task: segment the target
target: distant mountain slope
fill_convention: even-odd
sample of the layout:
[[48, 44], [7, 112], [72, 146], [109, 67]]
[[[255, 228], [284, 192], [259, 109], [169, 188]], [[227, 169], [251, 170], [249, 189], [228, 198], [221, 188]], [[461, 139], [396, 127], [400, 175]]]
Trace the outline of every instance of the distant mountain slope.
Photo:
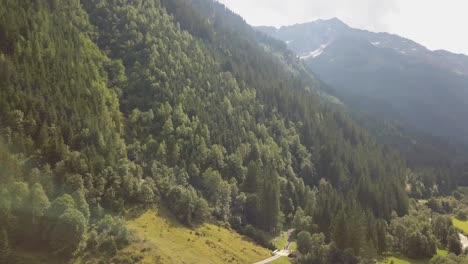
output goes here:
[[290, 48], [296, 52], [322, 80], [336, 89], [339, 96], [358, 109], [394, 120], [431, 134], [448, 139], [453, 142], [468, 142], [468, 123], [463, 121], [468, 113], [468, 56], [444, 51], [431, 51], [413, 41], [387, 33], [376, 33], [351, 28], [336, 18], [329, 20], [318, 20], [314, 22], [275, 29], [270, 27], [258, 27], [259, 30], [286, 42]]

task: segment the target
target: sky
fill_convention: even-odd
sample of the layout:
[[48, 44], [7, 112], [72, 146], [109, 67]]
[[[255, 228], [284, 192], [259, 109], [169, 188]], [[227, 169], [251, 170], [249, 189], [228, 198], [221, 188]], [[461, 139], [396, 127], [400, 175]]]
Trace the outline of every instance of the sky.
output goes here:
[[313, 21], [317, 19], [327, 19], [336, 17], [353, 27], [378, 32], [387, 32], [400, 35], [415, 41], [432, 50], [443, 49], [453, 52], [468, 54], [468, 0], [218, 0], [236, 13], [240, 15], [250, 24], [255, 26], [264, 25], [279, 27], [285, 25], [289, 25]]

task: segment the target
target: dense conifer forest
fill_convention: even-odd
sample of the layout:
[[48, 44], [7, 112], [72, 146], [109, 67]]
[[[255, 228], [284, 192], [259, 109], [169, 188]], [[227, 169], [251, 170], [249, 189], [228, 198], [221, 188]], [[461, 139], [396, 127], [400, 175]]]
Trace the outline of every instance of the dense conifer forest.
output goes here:
[[[32, 250], [47, 252], [64, 260], [95, 254], [110, 258], [133, 240], [123, 218], [131, 208], [164, 207], [189, 228], [208, 222], [231, 227], [266, 247], [272, 246], [267, 238], [293, 226], [300, 240], [316, 244], [315, 252], [304, 246], [302, 263], [353, 263], [374, 259], [383, 252], [398, 251], [413, 257], [433, 257], [438, 239], [429, 226], [414, 222], [413, 216], [429, 209], [410, 210], [409, 194], [408, 183], [424, 182], [397, 151], [378, 142], [345, 111], [333, 103], [324, 91], [323, 86], [282, 43], [257, 32], [221, 4], [208, 0], [39, 0], [31, 1], [1, 0], [0, 5], [0, 252], [2, 264], [20, 262], [17, 252]], [[402, 239], [399, 232], [410, 233], [407, 243], [426, 241], [420, 251], [410, 251], [401, 242], [398, 249], [388, 242], [389, 235]], [[423, 185], [419, 191], [422, 198], [433, 194]], [[450, 194], [458, 185], [453, 180], [444, 192]], [[446, 243], [447, 236], [440, 235], [440, 240]], [[414, 235], [402, 228], [413, 228]]]

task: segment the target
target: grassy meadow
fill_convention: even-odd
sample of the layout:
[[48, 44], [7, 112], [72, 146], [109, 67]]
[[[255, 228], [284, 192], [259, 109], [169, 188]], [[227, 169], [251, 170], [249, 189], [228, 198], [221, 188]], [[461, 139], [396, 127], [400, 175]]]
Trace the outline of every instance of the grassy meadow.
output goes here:
[[271, 253], [268, 249], [258, 246], [250, 240], [229, 229], [210, 224], [206, 224], [194, 229], [187, 228], [176, 221], [173, 217], [162, 210], [149, 210], [136, 218], [128, 221], [128, 227], [135, 233], [136, 241], [131, 245], [118, 254], [132, 254], [139, 253], [143, 256], [142, 263], [187, 263], [204, 263], [208, 264], [213, 263], [252, 263], [270, 257]]
[[468, 235], [468, 221], [462, 221], [455, 218], [453, 218], [453, 225], [457, 228], [461, 230], [465, 235]]

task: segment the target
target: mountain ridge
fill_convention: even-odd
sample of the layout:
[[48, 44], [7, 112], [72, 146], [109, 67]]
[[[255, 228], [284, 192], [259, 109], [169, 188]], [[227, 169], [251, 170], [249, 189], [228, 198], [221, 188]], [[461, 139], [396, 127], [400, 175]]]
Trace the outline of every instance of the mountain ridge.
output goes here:
[[443, 48], [433, 49], [428, 48], [424, 45], [417, 42], [408, 37], [402, 36], [396, 33], [392, 33], [385, 31], [375, 31], [368, 29], [358, 29], [360, 28], [350, 26], [343, 21], [337, 17], [333, 17], [328, 19], [318, 19], [307, 22], [297, 23], [286, 25], [277, 26], [261, 25], [255, 26], [253, 27], [262, 32], [269, 31], [269, 32], [280, 31], [285, 29], [292, 28], [299, 26], [309, 26], [319, 24], [323, 24], [332, 25], [330, 24], [340, 25], [344, 28], [352, 29], [366, 32], [376, 34], [382, 34], [386, 35], [395, 36], [405, 40], [410, 41], [432, 52], [438, 52], [449, 53], [453, 55], [462, 55], [468, 59], [468, 54], [461, 52], [454, 52]]
[[[372, 43], [378, 43], [384, 47], [392, 48], [396, 41], [401, 45], [407, 46], [405, 50], [400, 51], [409, 54], [416, 55], [418, 54], [411, 54], [415, 52], [423, 53], [427, 56], [429, 53], [433, 56], [450, 56], [452, 60], [458, 59], [458, 62], [451, 62], [454, 64], [459, 63], [463, 63], [463, 74], [466, 75], [468, 74], [466, 67], [468, 67], [468, 55], [461, 53], [456, 53], [443, 49], [432, 50], [419, 43], [406, 37], [401, 36], [397, 34], [382, 31], [376, 32], [370, 30], [354, 28], [348, 25], [336, 17], [329, 19], [320, 19], [304, 23], [298, 23], [291, 25], [287, 25], [279, 27], [267, 26], [258, 26], [257, 29], [263, 32], [278, 38], [290, 44], [291, 44], [292, 40], [286, 40], [286, 36], [281, 35], [293, 29], [297, 30], [297, 28], [310, 30], [314, 30], [318, 27], [327, 27], [327, 30], [331, 30], [331, 33], [336, 33], [343, 34], [343, 33], [356, 35], [357, 34]], [[380, 41], [379, 40], [383, 39], [391, 42], [387, 43]], [[294, 46], [290, 47], [297, 52]]]
[[[376, 33], [366, 30], [355, 29], [346, 25], [337, 19], [323, 20], [283, 27], [275, 30], [271, 28], [257, 27], [258, 30], [284, 41], [312, 70], [320, 79], [340, 92], [342, 96], [363, 96], [385, 101], [401, 112], [397, 115], [392, 117], [413, 127], [435, 135], [468, 144], [468, 125], [459, 124], [459, 121], [468, 111], [468, 56], [441, 50], [432, 51], [423, 46], [409, 39], [385, 32]], [[430, 123], [445, 124], [441, 126], [434, 126]], [[366, 109], [369, 113], [375, 110]], [[359, 103], [356, 107], [364, 107]]]

